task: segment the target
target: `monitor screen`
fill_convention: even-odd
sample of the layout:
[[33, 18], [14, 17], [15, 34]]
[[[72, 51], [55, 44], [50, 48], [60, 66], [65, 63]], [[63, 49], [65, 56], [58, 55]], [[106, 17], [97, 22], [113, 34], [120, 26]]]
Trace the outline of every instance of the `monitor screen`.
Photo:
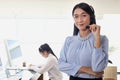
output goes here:
[[18, 62], [21, 62], [22, 54], [20, 43], [18, 40], [6, 40], [6, 44], [5, 42], [8, 56], [8, 61], [10, 66], [17, 65], [21, 64]]

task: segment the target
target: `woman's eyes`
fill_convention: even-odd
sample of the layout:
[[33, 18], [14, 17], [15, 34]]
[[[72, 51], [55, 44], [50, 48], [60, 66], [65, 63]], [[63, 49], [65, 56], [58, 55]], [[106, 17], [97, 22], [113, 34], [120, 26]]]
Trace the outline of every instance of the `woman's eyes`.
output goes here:
[[74, 16], [74, 18], [78, 18], [80, 16]]
[[78, 16], [80, 15], [75, 15], [74, 18], [85, 17], [88, 15], [84, 14], [82, 15]]
[[83, 15], [81, 16], [86, 17], [88, 15]]

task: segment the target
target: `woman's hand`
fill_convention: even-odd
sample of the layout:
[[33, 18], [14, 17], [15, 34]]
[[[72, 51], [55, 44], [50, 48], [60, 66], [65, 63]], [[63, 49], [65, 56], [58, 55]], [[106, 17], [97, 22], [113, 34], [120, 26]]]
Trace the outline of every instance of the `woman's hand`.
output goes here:
[[101, 72], [93, 72], [93, 71], [91, 67], [89, 67], [84, 66], [80, 68], [78, 72], [78, 74], [83, 73], [88, 73], [86, 74], [92, 75], [98, 77], [103, 77], [101, 76], [105, 73], [103, 71]]
[[93, 25], [89, 25], [90, 27], [91, 32], [92, 31], [95, 36], [96, 37], [100, 35], [100, 26], [95, 24], [91, 24]]
[[93, 75], [99, 78], [102, 77], [103, 73], [104, 75], [104, 71], [100, 72], [93, 72]]
[[95, 24], [91, 24], [93, 25], [90, 25], [90, 29], [93, 33], [95, 37], [95, 42], [94, 47], [96, 48], [100, 48], [101, 44], [100, 33], [100, 26]]
[[30, 64], [29, 67], [34, 66], [36, 65]]
[[30, 64], [29, 67], [30, 67], [34, 65]]
[[28, 67], [29, 70], [34, 69], [32, 68], [36, 65], [30, 64]]
[[102, 75], [104, 74], [104, 71], [100, 72], [98, 72], [88, 71], [88, 74], [95, 76], [99, 78], [103, 76]]

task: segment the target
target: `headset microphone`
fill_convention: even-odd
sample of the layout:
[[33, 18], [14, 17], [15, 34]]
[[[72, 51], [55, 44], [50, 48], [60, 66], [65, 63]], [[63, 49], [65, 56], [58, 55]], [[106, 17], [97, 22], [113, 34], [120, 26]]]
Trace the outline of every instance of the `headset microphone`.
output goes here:
[[87, 27], [86, 25], [86, 29], [89, 29], [90, 28], [89, 24]]

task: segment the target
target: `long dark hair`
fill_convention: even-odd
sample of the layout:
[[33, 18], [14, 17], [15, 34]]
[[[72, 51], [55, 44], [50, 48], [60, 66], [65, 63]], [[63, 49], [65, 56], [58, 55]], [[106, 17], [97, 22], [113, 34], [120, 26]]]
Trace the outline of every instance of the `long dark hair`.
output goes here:
[[[92, 24], [96, 24], [95, 13], [94, 8], [86, 3], [82, 3], [84, 2], [77, 4], [76, 4], [73, 9], [72, 12], [72, 16], [74, 16], [74, 13], [75, 9], [80, 8], [82, 9], [90, 15], [90, 26]], [[73, 35], [77, 35], [79, 31], [79, 30], [75, 25], [74, 23], [74, 28]]]
[[58, 59], [56, 55], [54, 53], [50, 47], [47, 43], [43, 44], [39, 47], [39, 52], [44, 53], [42, 52], [47, 51], [48, 53], [53, 55]]

